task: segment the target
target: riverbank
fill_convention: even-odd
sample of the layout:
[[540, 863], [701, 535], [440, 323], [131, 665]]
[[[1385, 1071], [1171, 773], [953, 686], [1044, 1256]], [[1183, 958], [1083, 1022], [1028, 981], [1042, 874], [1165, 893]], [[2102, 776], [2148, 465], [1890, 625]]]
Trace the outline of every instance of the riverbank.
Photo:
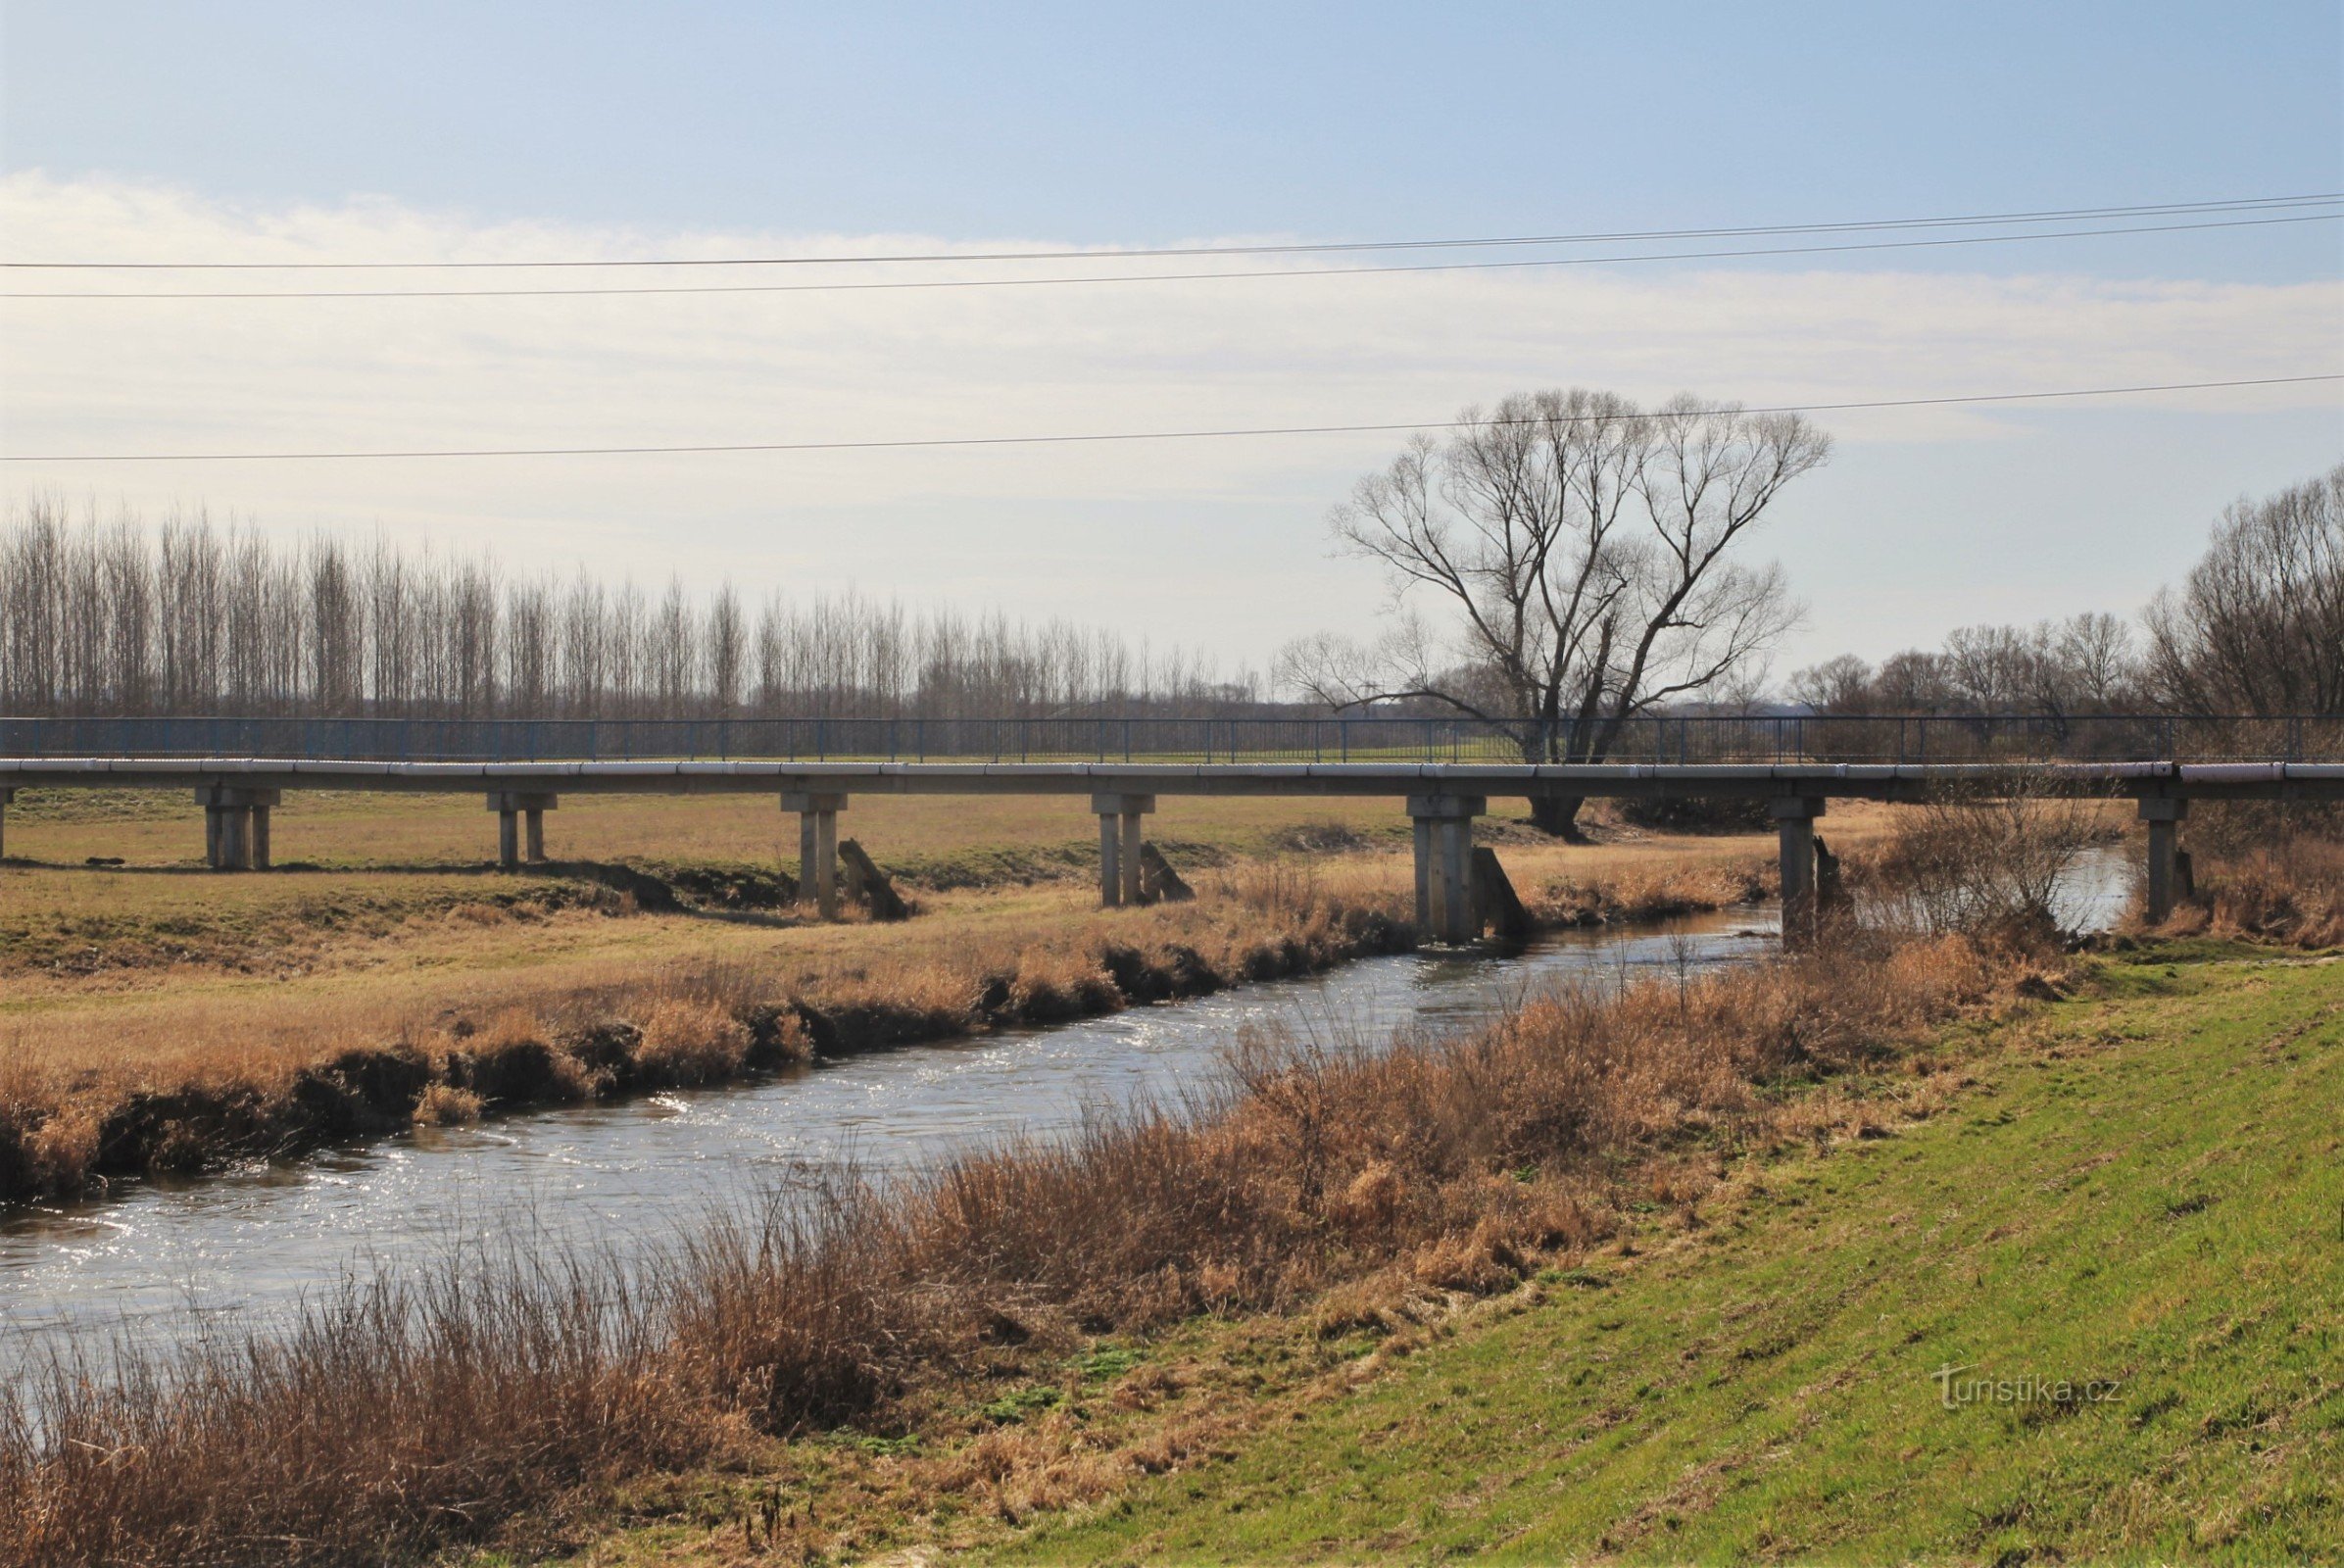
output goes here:
[[1944, 1018], [2024, 1009], [2019, 973], [1959, 941], [1848, 947], [1823, 956], [1618, 991], [1609, 985], [1539, 998], [1480, 1034], [1357, 1054], [1337, 1042], [1248, 1040], [1227, 1094], [1089, 1124], [1067, 1143], [977, 1153], [884, 1188], [830, 1187], [717, 1225], [614, 1290], [588, 1259], [515, 1256], [479, 1274], [378, 1280], [254, 1352], [220, 1340], [154, 1362], [46, 1385], [33, 1396], [55, 1426], [0, 1446], [1, 1494], [24, 1502], [0, 1537], [30, 1543], [29, 1559], [143, 1558], [159, 1540], [184, 1557], [210, 1540], [301, 1540], [309, 1555], [411, 1556], [485, 1530], [526, 1555], [637, 1499], [851, 1449], [867, 1454], [977, 1444], [937, 1506], [959, 1518], [1018, 1466], [1019, 1435], [1062, 1399], [1047, 1386], [1074, 1362], [1141, 1409], [1171, 1395], [1143, 1372], [1158, 1339], [1234, 1321], [1320, 1323], [1329, 1342], [1367, 1333], [1409, 1304], [1491, 1294], [1543, 1269], [1571, 1270], [1659, 1210], [1694, 1206], [1747, 1151], [1796, 1147], [1863, 1112], [1854, 1091], [1873, 1078], [1944, 1087], [1934, 1071], [1899, 1071], [1899, 1050], [1932, 1037]]
[[[76, 1193], [98, 1180], [283, 1155], [409, 1126], [742, 1077], [792, 1059], [1057, 1021], [1319, 968], [1408, 945], [1406, 833], [1351, 802], [1328, 817], [1279, 821], [1255, 802], [1186, 802], [1164, 826], [1205, 895], [1193, 905], [1098, 911], [1084, 871], [1031, 880], [1065, 813], [990, 802], [976, 823], [914, 803], [903, 817], [873, 808], [868, 830], [951, 886], [905, 881], [922, 913], [906, 925], [808, 925], [783, 906], [777, 877], [744, 861], [683, 858], [678, 849], [728, 850], [755, 828], [742, 802], [631, 803], [603, 827], [644, 853], [639, 861], [506, 872], [405, 860], [448, 849], [433, 836], [479, 828], [437, 803], [383, 799], [379, 818], [338, 800], [316, 835], [374, 848], [377, 859], [262, 876], [220, 876], [161, 863], [91, 867], [56, 863], [74, 848], [184, 827], [146, 799], [39, 803], [11, 846], [51, 859], [0, 868], [0, 1199]], [[1736, 904], [1769, 891], [1761, 838], [1621, 836], [1602, 846], [1563, 848], [1501, 816], [1488, 824], [1536, 918], [1554, 925], [1638, 919]], [[655, 836], [644, 814], [663, 805], [680, 811]]]
[[1216, 1311], [1134, 1336], [1078, 1336], [1036, 1352], [1018, 1349], [838, 1434], [745, 1449], [724, 1469], [682, 1472], [620, 1490], [618, 1519], [575, 1558], [598, 1565], [781, 1560], [1094, 1562], [1343, 1561], [1490, 1556], [1505, 1560], [2322, 1560], [2344, 1549], [2336, 1379], [2326, 1346], [2344, 1340], [2344, 1203], [2331, 1107], [2344, 1099], [2344, 965], [2196, 940], [2094, 958], [1884, 1057], [1782, 1095], [1763, 1129], [1702, 1130], [1673, 1158], [1652, 1149], [1621, 1172], [1600, 1235], [1477, 1272], [1424, 1252], [1280, 1312]]

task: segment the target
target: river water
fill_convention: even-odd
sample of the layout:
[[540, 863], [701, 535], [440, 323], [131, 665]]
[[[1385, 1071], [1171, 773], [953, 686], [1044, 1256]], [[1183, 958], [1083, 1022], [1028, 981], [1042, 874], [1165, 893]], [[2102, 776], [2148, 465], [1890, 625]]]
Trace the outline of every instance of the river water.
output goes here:
[[[708, 1213], [750, 1193], [848, 1166], [875, 1174], [936, 1159], [961, 1147], [1070, 1129], [1091, 1107], [1171, 1097], [1218, 1082], [1225, 1047], [1248, 1024], [1382, 1041], [1402, 1030], [1453, 1031], [1481, 1022], [1539, 986], [1570, 980], [1624, 984], [1756, 959], [1773, 950], [1775, 911], [1742, 908], [1630, 932], [1563, 932], [1506, 956], [1425, 953], [1361, 960], [1318, 977], [1257, 984], [1188, 1002], [1142, 1007], [1095, 1019], [820, 1061], [744, 1085], [543, 1111], [458, 1129], [438, 1129], [192, 1181], [132, 1183], [108, 1200], [0, 1212], [0, 1376], [15, 1372], [59, 1337], [119, 1330], [147, 1343], [180, 1337], [206, 1323], [263, 1323], [351, 1278], [437, 1259], [474, 1244], [512, 1238], [624, 1252], [669, 1242]], [[2080, 928], [2103, 924], [2123, 904], [2123, 865], [2102, 857], [2077, 879], [2072, 914]]]

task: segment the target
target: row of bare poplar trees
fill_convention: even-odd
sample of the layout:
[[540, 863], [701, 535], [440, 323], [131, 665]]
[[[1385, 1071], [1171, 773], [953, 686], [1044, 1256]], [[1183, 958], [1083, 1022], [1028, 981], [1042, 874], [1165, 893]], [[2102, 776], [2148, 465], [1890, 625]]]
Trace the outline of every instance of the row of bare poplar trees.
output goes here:
[[566, 580], [510, 573], [492, 561], [317, 537], [291, 546], [197, 513], [150, 526], [131, 516], [101, 523], [41, 497], [16, 504], [0, 532], [0, 712], [24, 715], [275, 715], [464, 717], [1019, 716], [1137, 711], [1191, 715], [1247, 710], [1260, 695], [1250, 675], [1227, 681], [1198, 657], [1135, 648], [1111, 632], [1055, 621], [1037, 624], [842, 595], [747, 605], [730, 586], [696, 597], [674, 582], [654, 595], [630, 580], [612, 586], [582, 572]]

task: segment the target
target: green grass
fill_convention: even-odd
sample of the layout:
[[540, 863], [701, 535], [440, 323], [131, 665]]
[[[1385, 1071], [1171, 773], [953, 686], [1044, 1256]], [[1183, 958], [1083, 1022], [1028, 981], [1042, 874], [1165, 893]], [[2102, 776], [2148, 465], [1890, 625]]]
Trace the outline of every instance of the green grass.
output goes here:
[[[1045, 1522], [1004, 1551], [1012, 1560], [1092, 1561], [1749, 1559], [2038, 1561], [2084, 1558], [2272, 1561], [2344, 1558], [2344, 963], [2290, 963], [2212, 949], [2142, 952], [2105, 962], [2085, 998], [2055, 1004], [2018, 1040], [1976, 1052], [1972, 1083], [1937, 1119], [1762, 1170], [1749, 1190], [1688, 1235], [1655, 1225], [1644, 1251], [1535, 1286], [1364, 1389], [1270, 1426], [1222, 1461], [1142, 1482], [1086, 1514]], [[1946, 1367], [1965, 1380], [2039, 1380], [2047, 1396], [1945, 1401]]]

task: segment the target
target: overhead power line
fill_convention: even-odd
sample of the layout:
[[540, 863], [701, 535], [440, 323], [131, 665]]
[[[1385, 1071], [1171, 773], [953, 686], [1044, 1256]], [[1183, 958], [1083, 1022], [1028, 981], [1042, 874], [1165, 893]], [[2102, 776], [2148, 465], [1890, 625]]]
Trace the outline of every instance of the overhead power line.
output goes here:
[[1903, 250], [2337, 221], [2344, 212], [2187, 222], [1858, 242], [1484, 262], [1457, 262], [1324, 268], [1286, 268], [1243, 270], [1155, 272], [968, 279], [904, 279], [826, 282], [437, 289], [36, 291], [0, 292], [0, 300], [249, 300], [556, 297], [786, 293], [1006, 288], [1189, 281], [1193, 282], [1615, 266], [1637, 263]]
[[439, 261], [4, 261], [0, 269], [70, 270], [335, 270], [776, 267], [1274, 255], [1661, 241], [2132, 218], [2322, 205], [2344, 200], [2344, 191], [2187, 202], [1804, 223], [1423, 239], [1082, 249], [682, 258]]
[[[821, 441], [564, 447], [312, 451], [0, 455], [0, 463], [42, 464], [461, 459], [827, 452], [1090, 444], [1460, 429], [1545, 422], [1541, 416], [1521, 417], [1110, 432]], [[2004, 404], [2139, 394], [2344, 381], [2344, 372], [2022, 392], [1759, 406], [1725, 406], [1673, 412], [1697, 416], [1841, 412], [1962, 405]], [[1587, 422], [1611, 416], [1581, 416], [1560, 422]]]

